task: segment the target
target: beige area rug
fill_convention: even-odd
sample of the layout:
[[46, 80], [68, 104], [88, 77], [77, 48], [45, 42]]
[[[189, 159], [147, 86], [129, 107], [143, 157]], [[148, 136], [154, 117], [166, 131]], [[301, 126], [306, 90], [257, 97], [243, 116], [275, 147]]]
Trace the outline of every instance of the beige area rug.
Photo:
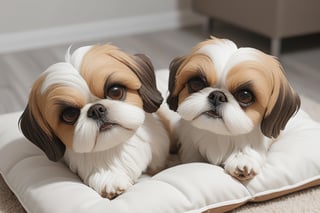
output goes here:
[[[315, 187], [301, 191], [265, 202], [255, 203], [249, 203], [243, 206], [238, 208], [233, 211], [235, 213], [275, 212], [320, 212], [320, 186]], [[25, 212], [23, 208], [15, 196], [8, 187], [5, 182], [1, 175], [0, 180], [0, 213], [9, 213], [13, 212], [16, 213]], [[320, 104], [313, 101], [305, 97], [302, 97], [302, 108], [312, 116], [316, 120], [320, 122]]]

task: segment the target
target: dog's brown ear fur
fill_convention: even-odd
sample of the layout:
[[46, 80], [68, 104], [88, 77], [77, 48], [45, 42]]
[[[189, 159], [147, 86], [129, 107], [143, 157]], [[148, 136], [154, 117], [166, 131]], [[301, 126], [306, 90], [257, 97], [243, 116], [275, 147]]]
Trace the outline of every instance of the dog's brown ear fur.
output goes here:
[[138, 77], [142, 84], [141, 88], [138, 91], [143, 101], [143, 108], [146, 112], [151, 113], [152, 113], [158, 110], [163, 101], [163, 99], [159, 90], [157, 89], [154, 68], [150, 59], [146, 55], [142, 54], [137, 54], [132, 56], [132, 57], [136, 64], [132, 67], [130, 63], [126, 63], [137, 76]]
[[[137, 90], [142, 100], [143, 104], [143, 108], [145, 112], [152, 113], [158, 110], [158, 109], [162, 103], [163, 99], [161, 95], [160, 91], [157, 90], [154, 68], [150, 59], [145, 55], [141, 54], [131, 55], [116, 48], [118, 47], [107, 44], [105, 45], [97, 45], [89, 58], [86, 66], [92, 66], [95, 62], [96, 57], [100, 58], [100, 60], [105, 60], [105, 56], [111, 57], [121, 63], [128, 67], [138, 78], [141, 83], [141, 87]], [[106, 69], [110, 69], [107, 66]], [[83, 67], [84, 61], [82, 65]]]
[[34, 116], [30, 110], [30, 106], [28, 104], [27, 106], [19, 120], [19, 124], [23, 134], [28, 139], [34, 144], [44, 151], [44, 152], [51, 161], [56, 161], [60, 160], [63, 156], [65, 152], [65, 146], [55, 134], [51, 131], [49, 126], [45, 124], [41, 125], [36, 120]]
[[297, 112], [300, 107], [300, 99], [296, 92], [292, 88], [289, 83], [284, 74], [284, 72], [280, 64], [273, 58], [273, 65], [270, 67], [273, 77], [274, 86], [265, 115], [261, 123], [261, 131], [265, 136], [274, 138], [279, 137], [280, 131], [284, 129], [289, 119]]
[[169, 80], [168, 85], [169, 95], [167, 98], [167, 103], [170, 109], [174, 111], [176, 111], [178, 107], [178, 94], [173, 94], [175, 93], [176, 81], [176, 75], [179, 68], [182, 63], [184, 62], [185, 58], [186, 57], [176, 57], [176, 58], [172, 60], [169, 66]]

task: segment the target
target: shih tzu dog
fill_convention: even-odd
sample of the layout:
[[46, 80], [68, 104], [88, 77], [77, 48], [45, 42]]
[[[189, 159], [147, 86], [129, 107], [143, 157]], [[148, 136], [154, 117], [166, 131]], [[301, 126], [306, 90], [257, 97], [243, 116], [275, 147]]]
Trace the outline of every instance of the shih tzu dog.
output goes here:
[[111, 45], [98, 45], [78, 48], [72, 55], [68, 49], [66, 56], [66, 62], [58, 63], [51, 66], [36, 80], [31, 91], [28, 104], [20, 119], [20, 126], [23, 133], [30, 141], [42, 149], [50, 160], [55, 161], [63, 159], [73, 172], [77, 173], [84, 182], [103, 196], [111, 199], [123, 192], [136, 182], [138, 178], [144, 171], [155, 172], [165, 168], [170, 145], [168, 134], [156, 112], [159, 108], [163, 99], [156, 87], [154, 70], [150, 60], [142, 54], [130, 55]]
[[297, 122], [299, 116], [294, 116], [300, 106], [300, 99], [288, 82], [278, 61], [273, 57], [253, 48], [239, 48], [231, 40], [212, 38], [198, 44], [189, 55], [176, 58], [170, 63], [168, 106], [173, 110], [178, 112], [182, 118], [176, 126], [176, 132], [180, 145], [181, 162], [205, 161], [224, 167], [225, 171], [241, 181], [249, 180], [258, 174], [265, 161], [268, 150], [271, 144], [279, 139], [288, 122]]

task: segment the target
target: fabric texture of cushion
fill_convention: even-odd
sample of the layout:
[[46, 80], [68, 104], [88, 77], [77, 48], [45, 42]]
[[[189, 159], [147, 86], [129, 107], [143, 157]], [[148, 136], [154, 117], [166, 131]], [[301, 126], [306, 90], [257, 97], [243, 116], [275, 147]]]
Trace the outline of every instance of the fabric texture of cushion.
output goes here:
[[[247, 183], [241, 183], [229, 175], [220, 167], [204, 163], [194, 163], [179, 165], [163, 171], [152, 177], [142, 176], [137, 184], [136, 184], [123, 194], [111, 201], [102, 197], [92, 189], [81, 182], [78, 176], [70, 171], [64, 163], [60, 162], [56, 163], [48, 160], [44, 153], [34, 145], [25, 139], [18, 128], [18, 119], [21, 112], [0, 115], [0, 171], [7, 184], [17, 197], [27, 212], [139, 212], [167, 213], [188, 212], [202, 212], [208, 210], [224, 211], [233, 209], [250, 201], [258, 201], [267, 200], [285, 194], [320, 184], [320, 145], [319, 141], [306, 141], [302, 136], [300, 140], [290, 138], [290, 134], [286, 135], [284, 139], [273, 144], [268, 154], [267, 161], [260, 174]], [[168, 70], [156, 71], [160, 87], [166, 87]], [[315, 137], [320, 138], [320, 124], [315, 124], [302, 130], [301, 134], [308, 134], [308, 131], [317, 132]]]

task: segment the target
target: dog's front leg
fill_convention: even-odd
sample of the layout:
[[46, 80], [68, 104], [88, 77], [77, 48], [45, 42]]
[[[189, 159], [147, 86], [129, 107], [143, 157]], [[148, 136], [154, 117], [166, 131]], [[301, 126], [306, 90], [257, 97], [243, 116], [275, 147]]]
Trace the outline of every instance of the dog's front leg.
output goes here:
[[240, 150], [235, 150], [227, 159], [224, 164], [225, 171], [234, 177], [241, 181], [246, 181], [251, 179], [260, 172], [261, 168], [265, 161], [266, 156], [266, 152], [263, 150], [259, 150], [259, 151], [252, 148], [249, 145]]
[[134, 184], [135, 180], [133, 180], [127, 175], [122, 171], [117, 171], [100, 169], [100, 170], [93, 173], [89, 176], [87, 180], [88, 182], [87, 184], [100, 194], [103, 197], [105, 197], [109, 199], [112, 199], [116, 197], [121, 194]]

